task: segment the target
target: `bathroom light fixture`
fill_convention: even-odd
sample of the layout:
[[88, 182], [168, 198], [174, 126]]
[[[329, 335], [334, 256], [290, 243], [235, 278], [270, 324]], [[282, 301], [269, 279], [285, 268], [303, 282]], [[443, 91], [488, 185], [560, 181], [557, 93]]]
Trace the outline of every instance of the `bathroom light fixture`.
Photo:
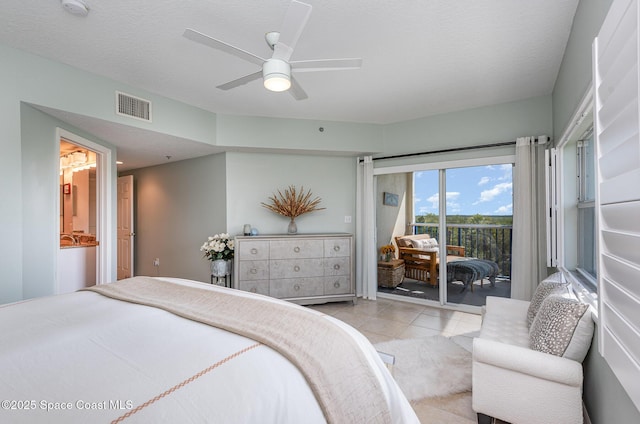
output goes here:
[[72, 172], [76, 172], [87, 169], [94, 168], [96, 167], [96, 158], [95, 153], [91, 152], [76, 151], [60, 157], [60, 168], [61, 172], [66, 169], [71, 169]]
[[290, 78], [291, 70], [289, 63], [276, 59], [268, 59], [263, 66], [263, 83], [265, 88], [271, 91], [280, 92], [288, 90], [291, 86], [291, 82]]

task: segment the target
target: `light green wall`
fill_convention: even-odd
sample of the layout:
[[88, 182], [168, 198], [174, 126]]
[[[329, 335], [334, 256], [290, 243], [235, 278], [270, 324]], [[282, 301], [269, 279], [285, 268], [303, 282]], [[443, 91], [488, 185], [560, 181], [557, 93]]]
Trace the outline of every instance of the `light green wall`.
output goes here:
[[[559, 140], [592, 81], [592, 67], [591, 63], [593, 39], [597, 34], [612, 2], [611, 0], [581, 0], [574, 18], [572, 29], [553, 93], [554, 140]], [[596, 327], [596, 335], [584, 364], [584, 401], [593, 424], [624, 423], [640, 423], [640, 412], [635, 407], [609, 367], [597, 350], [598, 340]], [[568, 251], [569, 261], [575, 261], [575, 254]], [[565, 164], [571, 163], [571, 158], [567, 156]], [[570, 237], [571, 233], [564, 236]]]
[[412, 152], [420, 152], [511, 141], [522, 136], [552, 135], [551, 96], [544, 96], [529, 99], [439, 115], [384, 126], [384, 155]]
[[620, 384], [612, 370], [595, 349], [598, 343], [598, 325], [596, 325], [592, 347], [584, 361], [584, 401], [589, 412], [589, 416], [592, 424], [635, 423], [640, 423], [640, 413], [636, 408], [629, 396]]
[[[225, 154], [217, 154], [203, 157], [135, 170], [122, 175], [134, 175], [134, 210], [135, 215], [134, 230], [136, 234], [134, 249], [134, 275], [177, 277], [208, 282], [210, 274], [209, 262], [203, 258], [203, 254], [199, 249], [209, 236], [226, 231], [226, 209], [227, 197], [225, 183]], [[160, 261], [160, 267], [153, 266], [153, 261], [157, 257]]]
[[[37, 179], [59, 160], [50, 145], [39, 145], [54, 140], [54, 127], [57, 125], [83, 136], [82, 132], [34, 110], [21, 107], [24, 103], [39, 105], [178, 136], [215, 145], [215, 115], [211, 113], [130, 87], [62, 64], [0, 45], [0, 84], [2, 95], [0, 99], [0, 126], [3, 130], [3, 153], [0, 157], [0, 177], [5, 184], [0, 185], [0, 232], [5, 240], [12, 240], [0, 246], [0, 303], [15, 301], [28, 297], [54, 294], [51, 277], [38, 281], [39, 277], [51, 274], [53, 260], [49, 251], [47, 259], [39, 260], [33, 246], [41, 243], [40, 233], [44, 233], [46, 238], [58, 231], [57, 224], [51, 217], [40, 215], [40, 211], [32, 208], [50, 204], [52, 187]], [[115, 116], [115, 93], [117, 89], [152, 101], [154, 106], [153, 124]], [[34, 260], [43, 266], [38, 270], [33, 269]], [[90, 135], [86, 135], [88, 139], [101, 143]], [[33, 228], [38, 228], [38, 235], [33, 234]]]
[[[56, 128], [59, 127], [106, 147], [114, 149], [112, 145], [70, 125], [43, 113], [26, 104], [20, 104], [21, 143], [22, 218], [22, 259], [22, 298], [30, 298], [53, 294], [56, 277], [59, 230], [59, 210], [57, 206], [57, 197], [59, 193], [59, 141], [56, 137]], [[115, 165], [111, 167], [115, 176]], [[116, 254], [115, 245], [112, 254]], [[112, 227], [115, 228], [115, 219]], [[37, 266], [33, 265], [37, 260]]]
[[553, 106], [554, 140], [558, 141], [573, 115], [579, 106], [583, 96], [591, 85], [592, 77], [592, 44], [610, 7], [612, 0], [581, 0], [578, 6], [565, 52], [553, 92]]
[[[250, 224], [259, 230], [261, 234], [279, 234], [286, 233], [289, 220], [261, 206], [261, 202], [268, 203], [268, 198], [274, 194], [278, 189], [283, 190], [291, 185], [311, 191], [313, 196], [322, 198], [320, 206], [327, 209], [304, 214], [296, 220], [299, 233], [329, 232], [344, 232], [353, 233], [355, 229], [356, 159], [351, 157], [315, 156], [279, 154], [245, 153], [229, 152], [227, 156], [227, 228], [233, 234], [240, 234], [244, 224]], [[345, 223], [345, 216], [351, 216], [353, 221], [349, 224]]]
[[276, 150], [290, 150], [298, 153], [313, 152], [333, 152], [333, 154], [349, 154], [361, 152], [379, 152], [383, 150], [382, 129], [381, 125], [295, 119], [285, 119], [258, 117], [247, 117], [224, 115], [217, 115], [217, 138], [220, 144], [228, 147]]
[[[376, 245], [378, 253], [381, 246], [391, 244], [393, 240], [393, 236], [404, 235], [406, 228], [406, 219], [407, 197], [407, 173], [397, 173], [380, 175], [376, 177], [376, 197], [375, 201], [376, 213]], [[398, 195], [398, 206], [387, 205], [383, 204], [383, 192], [387, 192]]]

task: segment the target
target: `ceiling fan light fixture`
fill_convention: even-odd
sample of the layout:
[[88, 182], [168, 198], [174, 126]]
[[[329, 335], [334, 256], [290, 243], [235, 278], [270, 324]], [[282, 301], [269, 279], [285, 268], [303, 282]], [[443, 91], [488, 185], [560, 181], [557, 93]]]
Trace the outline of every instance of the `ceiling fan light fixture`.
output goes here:
[[263, 66], [263, 82], [266, 89], [276, 92], [280, 92], [288, 90], [291, 86], [290, 75], [291, 69], [289, 64], [284, 61], [276, 59], [268, 59]]

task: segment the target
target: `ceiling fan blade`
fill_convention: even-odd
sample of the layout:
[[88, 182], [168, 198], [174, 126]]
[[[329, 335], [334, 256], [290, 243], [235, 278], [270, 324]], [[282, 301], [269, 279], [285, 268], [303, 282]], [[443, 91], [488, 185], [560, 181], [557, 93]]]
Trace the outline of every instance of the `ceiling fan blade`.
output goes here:
[[290, 5], [285, 15], [283, 23], [280, 29], [280, 35], [277, 43], [275, 44], [273, 58], [288, 61], [290, 58], [301, 34], [310, 16], [312, 9], [311, 5], [294, 0]]
[[222, 90], [228, 90], [248, 83], [262, 77], [262, 70], [237, 79], [221, 85], [215, 87]]
[[261, 66], [266, 60], [254, 54], [231, 45], [189, 28], [187, 28], [184, 33], [183, 36], [191, 40], [205, 45], [225, 52], [236, 56], [255, 64]]
[[290, 78], [291, 82], [291, 86], [288, 91], [296, 100], [304, 100], [308, 98], [308, 96], [306, 93], [299, 84], [297, 80], [292, 77]]
[[362, 58], [350, 58], [348, 59], [328, 59], [316, 60], [294, 61], [290, 63], [292, 71], [299, 72], [328, 71], [342, 70], [359, 69], [362, 65]]

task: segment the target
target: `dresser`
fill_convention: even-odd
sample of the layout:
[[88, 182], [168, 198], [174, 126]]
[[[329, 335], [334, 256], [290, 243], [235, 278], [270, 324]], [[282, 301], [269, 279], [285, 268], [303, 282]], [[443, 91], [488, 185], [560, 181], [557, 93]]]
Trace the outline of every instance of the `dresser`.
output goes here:
[[355, 302], [355, 287], [353, 271], [353, 235], [345, 233], [331, 234], [263, 235], [255, 236], [239, 236], [235, 237], [234, 258], [234, 287], [238, 289], [284, 299], [300, 304], [309, 304], [351, 300]]

